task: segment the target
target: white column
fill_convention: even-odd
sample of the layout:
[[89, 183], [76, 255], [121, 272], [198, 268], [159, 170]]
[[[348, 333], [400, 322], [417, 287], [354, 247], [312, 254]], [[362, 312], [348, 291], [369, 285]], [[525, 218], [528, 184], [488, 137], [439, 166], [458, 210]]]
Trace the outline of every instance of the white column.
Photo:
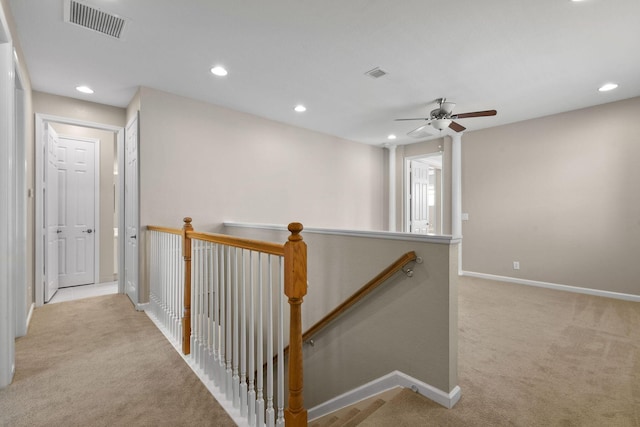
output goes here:
[[[457, 133], [452, 136], [452, 233], [453, 237], [460, 238], [462, 237], [462, 225], [461, 218], [462, 214], [461, 203], [461, 144], [462, 134]], [[458, 274], [462, 275], [462, 243], [460, 243], [458, 247]]]
[[462, 136], [460, 133], [456, 133], [450, 137], [452, 137], [452, 236], [458, 238], [462, 236], [461, 229], [461, 160], [461, 142]]
[[389, 153], [389, 168], [388, 172], [389, 176], [389, 181], [388, 185], [389, 189], [388, 193], [389, 197], [389, 225], [388, 227], [389, 231], [396, 231], [396, 150], [397, 146], [392, 144], [385, 144], [384, 147], [388, 149]]

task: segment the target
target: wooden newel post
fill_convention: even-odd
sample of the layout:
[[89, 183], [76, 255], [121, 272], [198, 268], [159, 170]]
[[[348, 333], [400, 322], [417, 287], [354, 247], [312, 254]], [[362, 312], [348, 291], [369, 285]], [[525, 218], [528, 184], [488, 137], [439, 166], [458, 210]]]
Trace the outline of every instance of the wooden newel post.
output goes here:
[[300, 234], [303, 229], [302, 223], [292, 223], [287, 227], [291, 234], [284, 246], [284, 262], [285, 294], [290, 305], [290, 331], [288, 372], [289, 376], [288, 406], [285, 410], [285, 426], [291, 427], [307, 426], [307, 411], [304, 407], [303, 396], [303, 372], [302, 349], [302, 322], [301, 311], [303, 299], [307, 292], [307, 247]]
[[184, 293], [182, 325], [183, 326], [182, 349], [184, 355], [190, 354], [191, 317], [191, 239], [187, 233], [194, 230], [191, 224], [193, 218], [185, 217], [182, 232], [183, 242], [184, 276]]

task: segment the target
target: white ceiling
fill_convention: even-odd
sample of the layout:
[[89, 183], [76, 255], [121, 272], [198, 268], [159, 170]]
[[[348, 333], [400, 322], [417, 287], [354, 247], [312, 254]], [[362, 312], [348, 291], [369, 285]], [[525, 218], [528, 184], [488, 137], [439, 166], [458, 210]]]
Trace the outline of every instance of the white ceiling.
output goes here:
[[[131, 19], [124, 40], [116, 40], [63, 21], [63, 0], [9, 0], [34, 90], [125, 107], [139, 86], [147, 86], [313, 130], [373, 145], [385, 144], [389, 133], [397, 134], [399, 145], [417, 141], [405, 136], [422, 122], [393, 122], [395, 118], [428, 116], [429, 103], [440, 96], [457, 103], [455, 113], [492, 109], [498, 110], [498, 116], [459, 120], [469, 131], [638, 96], [640, 92], [640, 0], [531, 0], [392, 0], [272, 0], [268, 1], [142, 0], [87, 0], [88, 4]], [[208, 70], [219, 63], [230, 71], [226, 78], [214, 77]], [[377, 66], [389, 73], [378, 80], [364, 74]], [[619, 83], [619, 89], [601, 94], [597, 87], [607, 82]], [[81, 83], [92, 87], [96, 93], [87, 96], [74, 90]], [[292, 110], [298, 102], [309, 108], [303, 115]]]

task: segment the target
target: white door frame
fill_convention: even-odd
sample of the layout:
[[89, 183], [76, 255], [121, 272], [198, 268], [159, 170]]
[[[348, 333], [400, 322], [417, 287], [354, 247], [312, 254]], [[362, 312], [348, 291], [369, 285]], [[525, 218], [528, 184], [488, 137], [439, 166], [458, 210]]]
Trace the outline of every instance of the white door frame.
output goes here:
[[10, 231], [14, 225], [14, 201], [12, 196], [14, 189], [13, 157], [14, 151], [15, 113], [15, 66], [11, 34], [1, 6], [0, 9], [0, 203], [3, 207], [0, 211], [0, 360], [0, 389], [11, 383], [15, 370], [15, 336], [16, 328], [14, 324], [16, 316], [14, 293], [14, 286], [11, 281], [15, 270], [14, 240], [15, 234]]
[[101, 158], [100, 151], [101, 143], [99, 139], [66, 135], [58, 133], [58, 139], [64, 139], [88, 142], [94, 144], [94, 178], [94, 232], [94, 275], [93, 280], [95, 284], [99, 283], [100, 277], [100, 195], [100, 172]]
[[15, 252], [16, 260], [14, 264], [14, 277], [12, 281], [14, 285], [16, 330], [16, 337], [26, 336], [30, 314], [33, 308], [33, 304], [30, 300], [31, 296], [31, 289], [28, 284], [27, 263], [27, 205], [28, 201], [27, 186], [27, 153], [26, 128], [26, 96], [23, 84], [26, 81], [21, 70], [17, 53], [14, 48], [13, 52], [15, 73], [15, 131], [14, 135], [15, 149], [14, 187], [15, 191], [15, 219], [14, 224]]
[[[137, 310], [143, 310], [143, 306], [140, 302], [139, 294], [140, 270], [140, 240], [139, 191], [139, 110], [133, 118], [126, 124], [123, 160], [124, 167], [119, 171], [119, 175], [124, 175], [123, 182], [123, 194], [125, 211], [122, 223], [124, 232], [118, 235], [123, 247], [123, 277], [122, 282], [126, 292]], [[131, 135], [135, 135], [135, 169], [132, 174], [129, 168], [129, 163], [131, 155]], [[130, 279], [133, 277], [135, 281], [131, 287]], [[134, 132], [129, 131], [132, 127], [136, 128]]]
[[[42, 196], [43, 184], [43, 151], [42, 140], [45, 122], [58, 123], [109, 131], [117, 133], [118, 170], [123, 170], [124, 156], [124, 127], [110, 125], [45, 114], [35, 113], [35, 154], [36, 159], [35, 196], [35, 285], [36, 306], [42, 306], [44, 302], [44, 284], [45, 278], [43, 272], [44, 246], [43, 242], [44, 236], [42, 206], [43, 200]], [[118, 236], [124, 235], [123, 227], [124, 209], [123, 178], [123, 174], [118, 174], [119, 209], [118, 216]], [[124, 251], [123, 240], [118, 238], [118, 293], [124, 293], [123, 271]], [[95, 273], [99, 274], [98, 268]]]

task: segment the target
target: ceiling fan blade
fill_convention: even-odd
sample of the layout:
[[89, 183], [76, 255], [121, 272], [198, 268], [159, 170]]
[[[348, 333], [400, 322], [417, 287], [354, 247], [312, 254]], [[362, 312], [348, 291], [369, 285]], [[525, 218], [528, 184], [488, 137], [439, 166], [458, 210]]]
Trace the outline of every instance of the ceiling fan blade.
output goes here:
[[432, 129], [429, 124], [425, 125], [421, 126], [407, 133], [408, 136], [415, 138], [420, 138], [430, 136], [434, 134], [429, 130]]
[[466, 128], [458, 123], [454, 121], [452, 121], [449, 126], [449, 128], [457, 132], [461, 132], [465, 130]]
[[450, 116], [455, 119], [467, 118], [476, 117], [490, 116], [494, 116], [497, 114], [497, 110], [488, 110], [484, 111], [479, 111], [475, 112], [463, 113]]
[[421, 120], [429, 120], [429, 118], [402, 118], [400, 119], [394, 119], [394, 121], [404, 121]]

